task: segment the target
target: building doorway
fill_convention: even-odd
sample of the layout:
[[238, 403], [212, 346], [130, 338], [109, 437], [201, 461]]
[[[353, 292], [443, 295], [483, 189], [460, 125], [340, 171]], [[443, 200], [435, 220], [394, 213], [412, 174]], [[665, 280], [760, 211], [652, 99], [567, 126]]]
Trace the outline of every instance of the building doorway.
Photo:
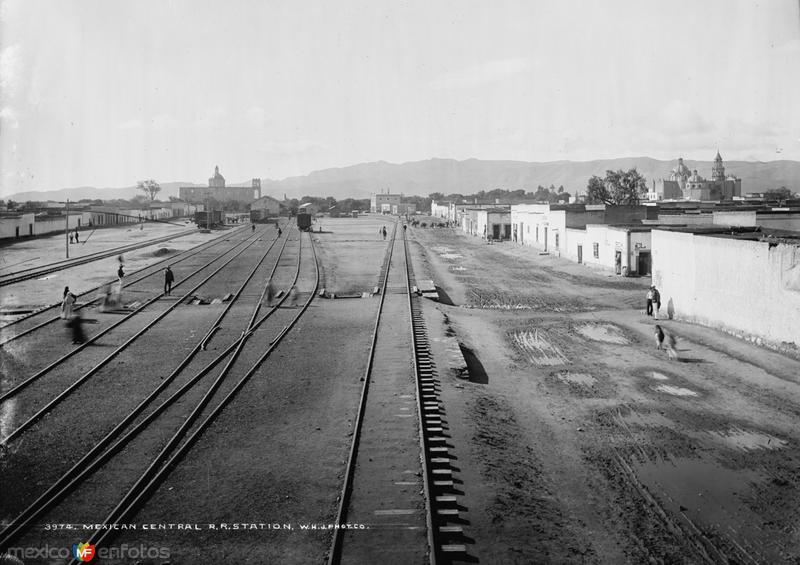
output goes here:
[[637, 273], [641, 276], [647, 276], [651, 275], [651, 253], [648, 251], [644, 252], [640, 252], [638, 256], [637, 263]]
[[493, 224], [492, 227], [492, 236], [494, 240], [499, 240], [501, 236], [501, 225], [499, 224]]
[[548, 228], [546, 227], [544, 227], [544, 251], [547, 252], [548, 248]]
[[577, 248], [577, 263], [580, 264], [582, 263], [582, 245], [578, 245]]

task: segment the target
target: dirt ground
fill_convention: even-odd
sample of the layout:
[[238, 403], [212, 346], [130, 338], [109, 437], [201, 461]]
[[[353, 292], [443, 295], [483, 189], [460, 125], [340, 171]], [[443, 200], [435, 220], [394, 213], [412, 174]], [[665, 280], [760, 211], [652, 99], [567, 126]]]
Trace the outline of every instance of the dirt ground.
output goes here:
[[418, 255], [415, 275], [433, 279], [449, 304], [429, 302], [428, 327], [458, 340], [470, 367], [468, 381], [445, 370], [444, 399], [463, 484], [469, 556], [488, 563], [800, 563], [800, 506], [798, 460], [800, 397], [800, 361], [752, 345], [715, 330], [667, 319], [658, 322], [677, 337], [679, 360], [673, 361], [655, 347], [652, 319], [642, 314], [649, 279], [624, 279], [509, 243], [490, 245], [452, 229], [413, 229]]

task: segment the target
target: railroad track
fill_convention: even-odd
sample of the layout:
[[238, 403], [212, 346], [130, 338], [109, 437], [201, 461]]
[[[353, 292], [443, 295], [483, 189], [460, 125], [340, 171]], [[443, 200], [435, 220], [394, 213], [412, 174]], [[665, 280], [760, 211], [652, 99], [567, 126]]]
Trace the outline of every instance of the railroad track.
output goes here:
[[[126, 276], [125, 287], [129, 288], [138, 283], [155, 275], [160, 275], [162, 267], [176, 265], [216, 246], [229, 241], [232, 236], [242, 231], [243, 228], [237, 228], [226, 236], [205, 243], [132, 272]], [[37, 317], [44, 317], [48, 311], [59, 309], [62, 303], [58, 302], [36, 310], [36, 311], [0, 326], [0, 334], [7, 334], [11, 326], [26, 322]], [[60, 314], [45, 317], [47, 318], [0, 341], [0, 347], [18, 339], [60, 319]], [[95, 295], [104, 284], [76, 295], [80, 298]], [[97, 299], [96, 297], [79, 305], [75, 306], [73, 310], [77, 311], [92, 305]]]
[[[255, 310], [247, 329], [236, 343], [231, 345], [235, 349], [222, 371], [214, 381], [208, 391], [154, 460], [108, 516], [101, 523], [121, 522], [130, 518], [140, 506], [167, 476], [172, 469], [241, 389], [256, 372], [304, 314], [315, 296], [319, 285], [319, 271], [311, 237], [306, 236], [311, 245], [315, 276], [314, 287], [307, 300], [278, 332], [267, 341], [268, 347], [259, 355], [257, 359], [232, 385], [218, 404], [209, 410], [204, 418], [196, 427], [192, 428], [192, 423], [199, 418], [201, 412], [209, 403], [211, 398], [235, 366], [238, 356], [251, 336], [255, 335], [266, 316], [257, 321]], [[116, 532], [107, 529], [95, 530], [88, 542], [99, 546], [108, 541]], [[297, 271], [292, 285], [296, 283], [300, 272], [300, 256], [298, 256]], [[283, 296], [281, 302], [289, 298], [288, 294]]]
[[[214, 267], [211, 273], [206, 276], [182, 295], [172, 304], [157, 314], [115, 348], [87, 372], [83, 374], [54, 398], [48, 402], [20, 425], [0, 440], [0, 446], [7, 444], [32, 425], [92, 376], [109, 363], [123, 351], [181, 304], [183, 300], [189, 297], [253, 245], [259, 241], [259, 235], [255, 234], [242, 242], [238, 243], [221, 255], [216, 256], [175, 283], [173, 289], [178, 288], [210, 267]], [[0, 395], [0, 404], [14, 397], [36, 381], [60, 366], [83, 351], [93, 343], [110, 333], [114, 329], [126, 323], [163, 297], [162, 291], [119, 320], [94, 335], [83, 344], [68, 352], [30, 376], [18, 382]], [[224, 259], [219, 266], [214, 265]], [[227, 253], [231, 253], [230, 257], [226, 258]]]
[[[405, 233], [399, 238], [395, 224], [382, 272], [381, 296], [344, 479], [328, 559], [330, 565], [342, 563], [429, 563], [446, 562], [465, 553], [457, 504], [443, 408], [438, 396], [439, 386], [429, 349], [419, 298], [412, 294], [412, 272]], [[368, 525], [368, 529], [350, 529], [351, 524]]]
[[[198, 426], [193, 425], [226, 380], [247, 342], [290, 296], [286, 292], [269, 311], [259, 317], [267, 288], [265, 283], [239, 336], [200, 370], [121, 437], [119, 437], [158, 397], [175, 378], [188, 367], [193, 358], [204, 350], [209, 340], [231, 309], [235, 301], [231, 301], [191, 351], [167, 377], [121, 421], [99, 441], [78, 461], [0, 533], [0, 553], [27, 531], [36, 520], [54, 507], [85, 480], [129, 444], [137, 436], [197, 385], [214, 368], [225, 360], [225, 366], [185, 419], [182, 425], [123, 498], [112, 513], [127, 515], [166, 474], [171, 466], [188, 450], [190, 446], [248, 380], [303, 314], [314, 297], [319, 281], [319, 275], [312, 244], [315, 278], [314, 288], [305, 304], [288, 322], [280, 321], [278, 335], [271, 338], [268, 349], [258, 348], [260, 355], [256, 362], [227, 393]], [[252, 282], [263, 261], [263, 257], [236, 291], [235, 299], [248, 295], [245, 290]], [[268, 277], [272, 278], [278, 267], [288, 240], [288, 233]], [[102, 543], [109, 531], [94, 533], [93, 543]], [[300, 272], [300, 253], [298, 253], [292, 285], [296, 282]]]
[[121, 254], [181, 237], [197, 232], [197, 227], [170, 235], [102, 251], [77, 258], [60, 261], [39, 267], [35, 267], [5, 274], [0, 276], [0, 287], [39, 277], [51, 273]]

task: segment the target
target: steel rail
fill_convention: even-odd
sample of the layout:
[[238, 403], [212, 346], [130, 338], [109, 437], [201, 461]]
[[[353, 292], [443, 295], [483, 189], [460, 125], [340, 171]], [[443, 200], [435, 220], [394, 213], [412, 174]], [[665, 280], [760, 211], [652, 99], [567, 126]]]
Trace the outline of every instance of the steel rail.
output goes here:
[[[121, 421], [98, 442], [77, 462], [6, 527], [0, 534], [0, 553], [4, 550], [28, 529], [32, 522], [50, 509], [71, 492], [87, 477], [111, 458], [151, 422], [163, 412], [228, 355], [236, 346], [241, 337], [231, 344], [200, 372], [185, 383], [159, 406], [133, 428], [107, 451], [102, 452], [119, 434], [141, 414], [144, 410], [189, 364], [216, 329], [254, 275], [260, 265], [255, 266], [248, 277], [239, 287], [233, 298], [219, 315], [206, 335], [197, 342], [192, 350], [170, 374]], [[254, 328], [260, 326], [283, 301], [287, 295], [273, 307], [271, 311], [254, 323]], [[271, 273], [273, 275], [288, 242], [288, 233]], [[276, 238], [270, 246], [269, 252], [279, 238]], [[262, 290], [260, 302], [264, 294]]]
[[[52, 402], [47, 404], [30, 419], [0, 441], [0, 446], [4, 445], [11, 439], [48, 411], [53, 403], [60, 400], [112, 359], [132, 342], [143, 334], [174, 309], [186, 298], [251, 246], [259, 240], [255, 238], [226, 261], [209, 275], [183, 295], [178, 300], [112, 352], [100, 363], [58, 395]], [[97, 334], [78, 347], [0, 395], [0, 403], [15, 395], [35, 381], [98, 339], [126, 321], [162, 297], [165, 293], [161, 292], [120, 320]], [[176, 287], [194, 276], [207, 267], [225, 256], [219, 255], [174, 285]]]
[[[234, 361], [235, 357], [229, 362], [215, 382], [181, 427], [121, 501], [101, 523], [116, 523], [124, 521], [160, 482], [203, 432], [258, 369], [306, 311], [315, 297], [319, 284], [319, 267], [312, 239], [309, 235], [315, 268], [315, 286], [308, 299], [294, 318], [279, 333], [264, 352], [219, 403], [213, 409], [169, 459], [164, 462], [170, 451], [188, 431], [189, 426], [208, 402]], [[95, 530], [88, 542], [99, 546], [112, 532], [108, 530]], [[237, 356], [253, 329], [243, 335], [237, 347]], [[293, 284], [298, 280], [300, 258], [298, 255], [298, 268]], [[71, 563], [77, 563], [74, 559]]]
[[[347, 524], [347, 510], [350, 501], [360, 440], [369, 388], [370, 378], [374, 362], [374, 356], [389, 277], [389, 272], [397, 228], [396, 222], [394, 228], [382, 269], [383, 279], [381, 286], [381, 295], [372, 335], [367, 365], [364, 375], [357, 415], [354, 423], [353, 438], [349, 452], [342, 489], [339, 498], [339, 503], [336, 515], [336, 524]], [[341, 528], [335, 528], [329, 552], [328, 565], [339, 563], [341, 557], [342, 543], [344, 533]]]
[[21, 282], [43, 275], [81, 265], [156, 244], [186, 236], [198, 231], [196, 227], [173, 235], [165, 236], [151, 240], [98, 252], [78, 258], [56, 262], [40, 267], [35, 267], [1, 275], [0, 276], [0, 287]]
[[[165, 263], [172, 266], [224, 242], [229, 240], [221, 237], [184, 251], [177, 256], [169, 257], [161, 260], [130, 273], [131, 277], [149, 269], [154, 269], [153, 272], [126, 283], [127, 288], [159, 273], [159, 269]], [[0, 333], [4, 333], [5, 329], [36, 316], [38, 316], [51, 309], [61, 307], [61, 301], [41, 308], [27, 315], [0, 326]], [[56, 316], [18, 333], [0, 342], [0, 347], [61, 319], [60, 315]], [[81, 297], [97, 292], [103, 285], [99, 285], [76, 296]], [[80, 310], [93, 304], [97, 299], [95, 298], [73, 309]], [[233, 235], [242, 228], [237, 228], [228, 235]]]

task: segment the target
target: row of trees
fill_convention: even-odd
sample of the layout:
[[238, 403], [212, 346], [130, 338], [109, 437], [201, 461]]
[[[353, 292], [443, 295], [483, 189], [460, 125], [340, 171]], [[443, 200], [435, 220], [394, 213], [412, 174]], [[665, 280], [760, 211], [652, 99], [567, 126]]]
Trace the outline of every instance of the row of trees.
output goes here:
[[466, 195], [458, 193], [453, 193], [446, 195], [440, 192], [433, 192], [428, 199], [428, 208], [431, 199], [439, 201], [448, 200], [459, 202], [476, 200], [483, 203], [496, 201], [500, 203], [517, 202], [568, 202], [571, 196], [569, 192], [565, 191], [563, 185], [557, 188], [552, 183], [549, 188], [539, 185], [536, 191], [525, 191], [524, 189], [510, 190], [503, 189], [483, 190], [473, 194]]

